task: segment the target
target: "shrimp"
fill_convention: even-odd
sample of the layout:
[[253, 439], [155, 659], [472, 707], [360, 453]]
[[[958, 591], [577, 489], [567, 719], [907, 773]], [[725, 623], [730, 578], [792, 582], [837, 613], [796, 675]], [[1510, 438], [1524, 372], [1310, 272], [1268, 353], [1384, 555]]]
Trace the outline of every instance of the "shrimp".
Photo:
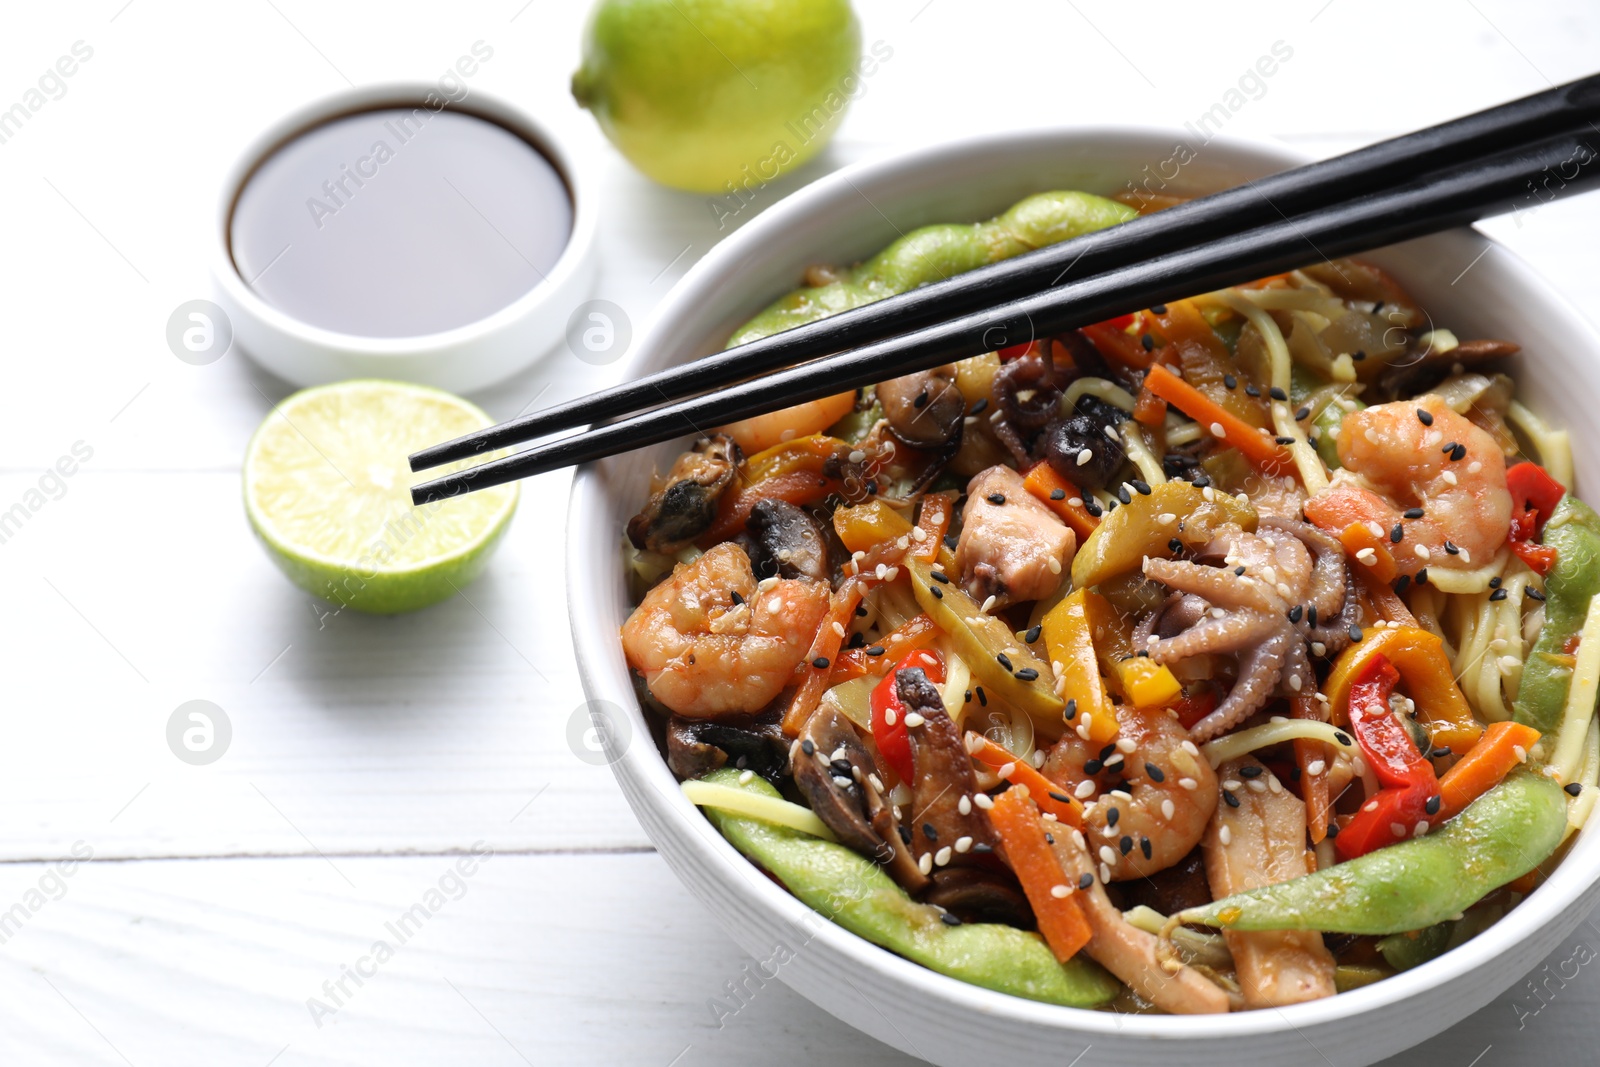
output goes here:
[[747, 455], [754, 455], [778, 444], [800, 437], [823, 432], [853, 410], [857, 394], [852, 390], [730, 423], [716, 431], [732, 438]]
[[[1102, 747], [1082, 739], [1075, 730], [1068, 730], [1053, 748], [1040, 771], [1063, 788], [1063, 792], [1085, 799], [1082, 830], [1104, 880], [1123, 880], [1152, 874], [1175, 864], [1199, 843], [1215, 811], [1219, 796], [1216, 775], [1181, 724], [1163, 710], [1140, 710], [1126, 704], [1115, 706], [1119, 741]], [[1092, 799], [1094, 789], [1105, 790]]]
[[1338, 451], [1344, 470], [1336, 474], [1331, 488], [1305, 504], [1307, 519], [1336, 535], [1353, 522], [1366, 522], [1384, 537], [1399, 528], [1401, 536], [1390, 548], [1402, 573], [1412, 574], [1424, 567], [1467, 568], [1484, 565], [1507, 540], [1513, 506], [1507, 487], [1504, 454], [1493, 437], [1430, 393], [1410, 400], [1374, 406], [1345, 416], [1339, 435]]
[[643, 674], [650, 692], [673, 712], [698, 718], [759, 711], [791, 683], [828, 609], [831, 594], [827, 584], [806, 579], [767, 579], [758, 583], [745, 550], [732, 542], [717, 545], [690, 564], [679, 565], [669, 578], [649, 591], [621, 629], [627, 664]]

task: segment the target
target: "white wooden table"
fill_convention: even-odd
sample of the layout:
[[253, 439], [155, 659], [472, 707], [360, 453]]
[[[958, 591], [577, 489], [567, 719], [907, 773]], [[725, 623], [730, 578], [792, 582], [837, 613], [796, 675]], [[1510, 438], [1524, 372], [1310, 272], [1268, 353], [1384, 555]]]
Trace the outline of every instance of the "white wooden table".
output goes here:
[[[909, 1062], [772, 983], [720, 1028], [707, 1004], [749, 962], [655, 856], [606, 770], [578, 758], [567, 725], [581, 698], [565, 626], [562, 555], [566, 478], [551, 475], [526, 484], [522, 512], [487, 576], [458, 599], [406, 618], [330, 617], [285, 582], [253, 543], [239, 504], [238, 464], [249, 433], [286, 388], [233, 354], [206, 368], [179, 363], [163, 341], [169, 313], [208, 291], [203, 258], [221, 171], [255, 131], [294, 105], [349, 83], [437, 75], [480, 39], [495, 52], [469, 84], [519, 100], [571, 135], [603, 179], [605, 268], [600, 293], [641, 321], [674, 280], [724, 233], [708, 201], [655, 188], [628, 169], [566, 96], [584, 6], [569, 0], [327, 6], [303, 0], [98, 0], [14, 8], [0, 37], [0, 110], [12, 105], [79, 40], [93, 52], [0, 147], [0, 312], [5, 324], [0, 403], [0, 513], [21, 501], [30, 517], [0, 544], [0, 925], [0, 1042], [0, 1063], [108, 1064], [515, 1063], [784, 1064]], [[1234, 99], [1226, 131], [1274, 134], [1321, 155], [1587, 73], [1600, 47], [1600, 11], [1589, 3], [1295, 1], [1231, 5], [859, 0], [866, 37], [894, 50], [854, 106], [833, 151], [803, 175], [767, 187], [735, 223], [831, 166], [893, 146], [1003, 126], [1130, 121], [1178, 126]], [[1591, 1059], [1600, 986], [1588, 971], [1535, 997], [1523, 987], [1405, 1061], [1460, 1066]], [[1600, 201], [1546, 209], [1490, 227], [1590, 314], [1600, 311]], [[209, 767], [181, 763], [164, 740], [169, 715], [191, 698], [216, 702], [233, 724], [230, 748]], [[605, 375], [565, 355], [480, 399], [498, 417], [595, 387]], [[418, 902], [430, 916], [389, 959], [370, 960], [373, 943]], [[1227, 93], [1276, 41], [1293, 52], [1270, 79]], [[76, 447], [93, 455], [59, 484], [40, 474]], [[1553, 962], [1600, 947], [1593, 919]]]

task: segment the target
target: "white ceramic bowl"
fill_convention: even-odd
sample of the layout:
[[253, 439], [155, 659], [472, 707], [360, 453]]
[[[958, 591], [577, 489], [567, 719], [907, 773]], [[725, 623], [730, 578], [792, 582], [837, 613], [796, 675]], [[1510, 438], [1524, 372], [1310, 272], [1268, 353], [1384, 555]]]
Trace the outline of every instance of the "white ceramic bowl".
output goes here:
[[[738, 854], [682, 796], [639, 712], [617, 637], [629, 609], [619, 548], [623, 524], [644, 498], [650, 469], [670, 463], [675, 444], [585, 467], [574, 480], [568, 542], [569, 601], [581, 673], [591, 700], [617, 706], [628, 721], [607, 732], [615, 774], [641, 823], [675, 873], [757, 960], [769, 960], [781, 943], [795, 954], [777, 970], [782, 981], [839, 1018], [896, 1048], [946, 1066], [1069, 1064], [1090, 1044], [1094, 1064], [1369, 1063], [1420, 1042], [1488, 1003], [1557, 947], [1596, 903], [1600, 829], [1591, 823], [1552, 878], [1502, 921], [1454, 952], [1373, 986], [1294, 1007], [1211, 1016], [1128, 1016], [1051, 1006], [979, 989], [912, 964], [820, 919]], [[730, 330], [797, 283], [809, 263], [846, 263], [871, 254], [919, 224], [989, 218], [1029, 192], [1077, 188], [1109, 195], [1173, 155], [1180, 133], [1121, 129], [1062, 129], [977, 137], [852, 166], [787, 197], [715, 248], [670, 292], [630, 357], [629, 375], [645, 373], [721, 347]], [[1600, 388], [1600, 335], [1505, 248], [1480, 258], [1488, 239], [1464, 229], [1382, 250], [1368, 257], [1396, 274], [1440, 323], [1464, 337], [1493, 336], [1519, 341], [1528, 355], [1518, 393], [1534, 410], [1573, 428], [1580, 495], [1600, 500], [1600, 437], [1589, 429]], [[1168, 188], [1190, 194], [1207, 192], [1305, 161], [1279, 145], [1218, 140], [1204, 146]]]
[[428, 81], [370, 85], [335, 93], [294, 112], [264, 132], [241, 155], [223, 183], [214, 221], [210, 269], [217, 301], [229, 317], [235, 343], [263, 367], [296, 385], [307, 386], [357, 377], [403, 379], [457, 392], [480, 390], [526, 368], [564, 338], [570, 316], [591, 294], [598, 270], [596, 196], [592, 181], [551, 131], [525, 111], [476, 88], [448, 109], [493, 121], [534, 144], [562, 175], [574, 203], [572, 230], [566, 248], [542, 281], [510, 304], [475, 322], [440, 332], [412, 337], [364, 337], [310, 325], [268, 303], [241, 277], [230, 250], [230, 220], [238, 192], [260, 162], [292, 138], [335, 117], [386, 107], [424, 107], [431, 96], [437, 100], [441, 86]]

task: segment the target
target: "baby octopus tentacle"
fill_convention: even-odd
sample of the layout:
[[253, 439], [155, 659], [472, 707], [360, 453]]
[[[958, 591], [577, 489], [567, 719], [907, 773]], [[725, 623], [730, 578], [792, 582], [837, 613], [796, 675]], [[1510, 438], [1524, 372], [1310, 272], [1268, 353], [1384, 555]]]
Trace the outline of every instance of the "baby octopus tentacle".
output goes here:
[[1235, 611], [1201, 621], [1173, 637], [1146, 643], [1145, 650], [1159, 662], [1170, 662], [1201, 654], [1239, 652], [1270, 637], [1279, 628], [1272, 618], [1262, 613]]
[[1261, 519], [1261, 527], [1280, 530], [1293, 536], [1302, 542], [1311, 554], [1313, 567], [1310, 579], [1310, 594], [1307, 599], [1307, 606], [1314, 606], [1319, 616], [1331, 619], [1341, 612], [1345, 602], [1348, 574], [1343, 547], [1337, 540], [1307, 523], [1270, 517]]
[[1304, 647], [1298, 636], [1286, 624], [1271, 632], [1270, 636], [1244, 654], [1241, 659], [1238, 678], [1226, 699], [1191, 728], [1191, 734], [1196, 743], [1202, 743], [1231, 729], [1265, 704], [1275, 693], [1289, 648]]
[[1144, 575], [1172, 588], [1199, 596], [1219, 607], [1270, 612], [1277, 610], [1277, 598], [1258, 581], [1240, 581], [1238, 576], [1231, 572], [1183, 560], [1168, 560], [1149, 557], [1144, 562]]
[[1147, 648], [1153, 635], [1160, 638], [1172, 637], [1201, 621], [1210, 610], [1211, 605], [1202, 598], [1192, 594], [1173, 592], [1157, 610], [1144, 617], [1134, 629], [1134, 648], [1142, 650]]

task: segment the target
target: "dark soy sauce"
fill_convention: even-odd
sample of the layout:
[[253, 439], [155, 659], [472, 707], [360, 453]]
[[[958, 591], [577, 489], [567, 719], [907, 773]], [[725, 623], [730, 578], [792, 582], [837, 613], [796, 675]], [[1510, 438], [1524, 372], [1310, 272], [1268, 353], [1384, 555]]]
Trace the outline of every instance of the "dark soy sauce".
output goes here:
[[513, 303], [544, 279], [568, 244], [573, 222], [573, 202], [561, 174], [534, 145], [501, 125], [469, 114], [418, 107], [375, 110], [339, 117], [304, 132], [275, 149], [246, 180], [234, 204], [229, 231], [232, 258], [242, 278], [267, 302], [304, 323], [343, 333], [372, 337], [405, 337], [439, 332], [473, 323]]

